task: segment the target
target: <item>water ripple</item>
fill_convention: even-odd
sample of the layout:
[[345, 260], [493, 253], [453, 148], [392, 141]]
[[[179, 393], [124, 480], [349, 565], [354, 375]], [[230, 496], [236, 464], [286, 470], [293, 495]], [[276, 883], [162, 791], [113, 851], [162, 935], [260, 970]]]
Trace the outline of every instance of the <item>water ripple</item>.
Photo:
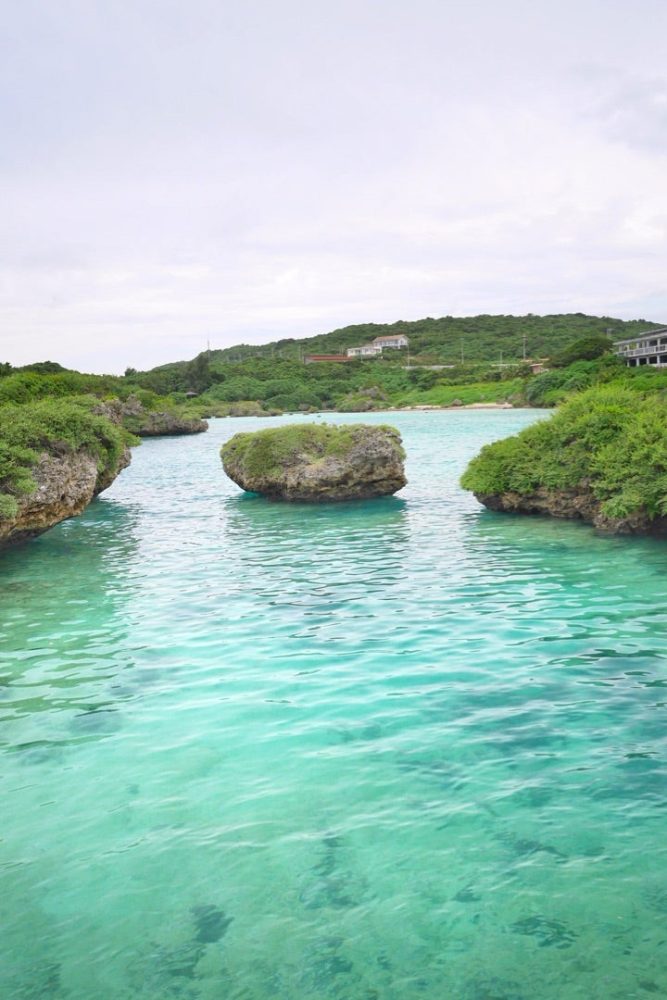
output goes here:
[[667, 995], [660, 926], [667, 908], [664, 831], [667, 796], [666, 549], [655, 541], [602, 538], [582, 525], [491, 515], [457, 487], [458, 474], [481, 445], [541, 417], [531, 411], [391, 414], [407, 445], [409, 486], [393, 499], [318, 507], [286, 506], [241, 494], [222, 474], [217, 453], [224, 438], [261, 420], [213, 421], [210, 433], [193, 440], [147, 440], [118, 482], [81, 517], [0, 558], [0, 706], [5, 820], [0, 858], [6, 960], [1, 976], [3, 998], [129, 998], [435, 1000], [550, 1000]]

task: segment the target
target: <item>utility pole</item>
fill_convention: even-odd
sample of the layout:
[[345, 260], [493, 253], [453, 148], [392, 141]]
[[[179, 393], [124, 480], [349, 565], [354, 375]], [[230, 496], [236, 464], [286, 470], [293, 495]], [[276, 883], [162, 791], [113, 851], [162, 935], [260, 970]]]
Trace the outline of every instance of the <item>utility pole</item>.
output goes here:
[[526, 358], [526, 340], [527, 336], [525, 332], [523, 334], [523, 359], [525, 362]]

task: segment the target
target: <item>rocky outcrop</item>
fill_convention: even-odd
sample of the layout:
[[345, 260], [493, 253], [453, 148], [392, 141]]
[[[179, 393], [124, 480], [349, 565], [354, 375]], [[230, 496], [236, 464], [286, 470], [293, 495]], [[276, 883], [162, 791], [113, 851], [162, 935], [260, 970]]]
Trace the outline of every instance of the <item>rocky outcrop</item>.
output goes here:
[[204, 420], [197, 418], [188, 418], [174, 413], [146, 411], [140, 418], [136, 431], [132, 427], [131, 422], [124, 422], [124, 426], [133, 433], [140, 437], [167, 436], [172, 436], [202, 433], [208, 430], [208, 423]]
[[393, 494], [406, 484], [403, 463], [404, 454], [399, 433], [392, 427], [361, 425], [296, 424], [252, 433], [237, 434], [223, 446], [221, 454], [225, 471], [231, 479], [245, 490], [280, 500], [318, 502], [363, 499]]
[[511, 513], [545, 515], [563, 519], [581, 520], [592, 525], [599, 530], [615, 534], [667, 534], [667, 517], [651, 518], [645, 510], [635, 511], [623, 518], [612, 518], [605, 514], [602, 508], [602, 502], [595, 497], [586, 483], [576, 488], [555, 490], [542, 487], [527, 495], [511, 492], [490, 495], [475, 493], [476, 498], [490, 510]]
[[208, 429], [208, 424], [205, 420], [187, 417], [177, 411], [157, 411], [147, 410], [136, 396], [130, 396], [125, 400], [111, 400], [100, 404], [96, 411], [106, 416], [115, 423], [120, 424], [127, 430], [140, 437], [171, 436], [201, 433]]
[[30, 471], [37, 487], [30, 495], [17, 497], [17, 511], [13, 516], [0, 520], [0, 547], [23, 541], [41, 534], [60, 522], [81, 513], [95, 496], [110, 486], [120, 471], [130, 463], [131, 457], [129, 448], [125, 448], [114, 467], [98, 471], [98, 460], [85, 451], [75, 451], [62, 449], [60, 453], [42, 453], [37, 463]]
[[347, 394], [338, 404], [336, 408], [339, 412], [365, 412], [385, 408], [387, 401], [387, 396], [378, 386], [353, 391]]

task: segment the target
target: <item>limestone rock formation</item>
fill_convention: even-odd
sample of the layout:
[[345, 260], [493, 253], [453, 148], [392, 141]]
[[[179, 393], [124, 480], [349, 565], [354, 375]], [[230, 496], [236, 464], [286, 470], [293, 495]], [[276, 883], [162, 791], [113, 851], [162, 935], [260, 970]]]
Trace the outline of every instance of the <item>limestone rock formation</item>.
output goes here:
[[147, 410], [136, 396], [132, 395], [125, 400], [111, 400], [100, 404], [96, 410], [139, 437], [168, 436], [184, 435], [205, 432], [208, 428], [208, 423], [204, 420], [186, 417], [176, 411], [157, 411]]
[[547, 515], [558, 518], [580, 520], [591, 524], [598, 530], [614, 534], [647, 534], [662, 535], [667, 534], [667, 517], [651, 517], [641, 508], [624, 517], [614, 518], [603, 513], [601, 501], [595, 497], [585, 483], [578, 487], [567, 489], [548, 489], [541, 486], [528, 495], [510, 491], [499, 494], [487, 494], [475, 493], [476, 498], [490, 510], [510, 513]]
[[17, 497], [17, 512], [9, 518], [0, 518], [0, 547], [19, 542], [41, 534], [61, 521], [81, 513], [95, 496], [110, 486], [120, 471], [128, 465], [131, 459], [130, 450], [126, 446], [114, 468], [99, 472], [97, 460], [85, 451], [65, 450], [60, 453], [42, 453], [37, 463], [31, 470], [31, 474], [36, 483], [36, 489], [27, 496]]
[[390, 427], [358, 424], [337, 426], [315, 423], [290, 425], [249, 433], [237, 434], [222, 447], [221, 455], [225, 471], [230, 478], [245, 490], [281, 500], [319, 502], [369, 498], [393, 494], [406, 484], [403, 463], [404, 455], [399, 432]]

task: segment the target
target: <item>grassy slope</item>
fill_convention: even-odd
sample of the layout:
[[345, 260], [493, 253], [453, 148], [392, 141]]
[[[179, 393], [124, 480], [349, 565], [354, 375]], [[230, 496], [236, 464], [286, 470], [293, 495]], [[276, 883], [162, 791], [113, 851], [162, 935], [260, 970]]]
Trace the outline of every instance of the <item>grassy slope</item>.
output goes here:
[[[283, 359], [300, 360], [305, 353], [336, 353], [368, 341], [379, 335], [405, 333], [410, 339], [410, 351], [413, 356], [424, 354], [444, 363], [460, 363], [462, 346], [465, 361], [497, 362], [502, 354], [503, 361], [517, 361], [522, 358], [525, 334], [527, 355], [535, 357], [549, 356], [576, 340], [590, 335], [610, 333], [613, 338], [621, 339], [662, 325], [658, 322], [642, 320], [625, 321], [610, 317], [598, 317], [576, 313], [544, 316], [523, 316], [486, 315], [458, 318], [454, 317], [430, 318], [414, 321], [401, 321], [391, 324], [359, 324], [300, 339], [288, 338], [261, 345], [238, 345], [228, 348], [211, 350], [206, 356], [211, 363], [236, 362], [251, 358]], [[160, 366], [152, 371], [177, 375], [194, 362], [181, 361]]]
[[442, 384], [427, 390], [414, 390], [396, 395], [391, 404], [398, 406], [433, 405], [442, 406], [451, 406], [454, 401], [458, 400], [465, 405], [476, 403], [503, 402], [512, 397], [516, 397], [521, 393], [524, 383], [520, 378], [501, 382], [474, 382], [466, 384]]
[[330, 353], [368, 342], [378, 335], [405, 333], [410, 339], [411, 354], [423, 353], [432, 354], [446, 363], [460, 362], [462, 341], [465, 361], [498, 361], [502, 351], [504, 361], [519, 360], [523, 354], [523, 339], [525, 334], [528, 356], [550, 355], [577, 339], [589, 335], [610, 333], [612, 337], [620, 339], [661, 325], [647, 320], [624, 321], [611, 317], [598, 317], [575, 313], [543, 316], [528, 315], [524, 316], [484, 315], [469, 317], [426, 318], [414, 321], [401, 321], [391, 324], [359, 324], [301, 339], [283, 339], [263, 345], [241, 345], [211, 352], [211, 356], [222, 361], [240, 360], [246, 357], [280, 357], [298, 359], [304, 353]]

